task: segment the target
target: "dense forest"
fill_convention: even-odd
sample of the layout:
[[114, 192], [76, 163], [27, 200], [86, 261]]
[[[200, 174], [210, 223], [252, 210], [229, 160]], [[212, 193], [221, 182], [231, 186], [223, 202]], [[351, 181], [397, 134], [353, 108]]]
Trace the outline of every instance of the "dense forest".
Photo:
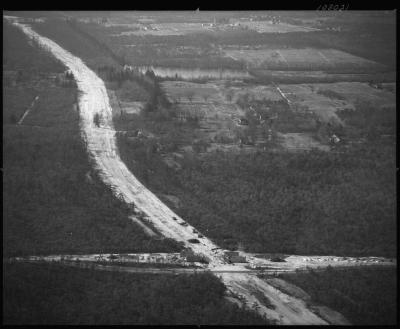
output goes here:
[[395, 268], [385, 268], [373, 267], [370, 268], [338, 270], [333, 268], [328, 268], [324, 271], [320, 272], [312, 271], [308, 273], [284, 274], [280, 275], [281, 278], [298, 286], [307, 292], [311, 297], [311, 302], [327, 306], [332, 308], [344, 315], [353, 325], [395, 325], [397, 322], [397, 298], [396, 294], [397, 288], [397, 277]]
[[40, 264], [17, 263], [13, 264], [4, 264], [3, 324], [68, 325], [76, 324], [107, 325], [131, 325], [135, 324], [168, 325], [198, 324], [217, 325], [265, 325], [269, 323], [253, 311], [242, 309], [224, 299], [225, 287], [213, 274], [201, 274], [173, 276], [153, 274], [137, 274], [99, 271], [66, 267], [56, 264]]
[[79, 129], [79, 114], [74, 106], [76, 99], [76, 89], [56, 86], [47, 76], [57, 70], [62, 72], [65, 68], [60, 66], [50, 55], [36, 47], [30, 47], [24, 34], [15, 27], [6, 26], [5, 47], [7, 51], [4, 55], [5, 69], [38, 70], [46, 76], [27, 75], [23, 82], [18, 82], [15, 87], [7, 87], [4, 97], [4, 112], [10, 115], [15, 112], [18, 119], [25, 109], [20, 107], [29, 105], [35, 96], [39, 96], [37, 103], [24, 120], [23, 125], [17, 125], [6, 117], [3, 126], [3, 213], [4, 255], [97, 252], [164, 252], [180, 250], [180, 244], [168, 239], [158, 240], [146, 236], [142, 229], [128, 219], [130, 211], [125, 204], [113, 196], [112, 191], [101, 182], [91, 165]]
[[61, 62], [51, 56], [36, 43], [32, 41], [21, 31], [3, 19], [3, 70], [23, 70], [22, 74], [36, 74], [39, 72], [62, 72], [66, 69]]
[[[224, 247], [235, 249], [240, 243], [247, 251], [260, 252], [279, 252], [301, 254], [331, 254], [353, 256], [369, 255], [394, 256], [396, 252], [396, 225], [395, 144], [394, 140], [395, 122], [395, 109], [376, 110], [367, 108], [360, 108], [354, 112], [340, 114], [348, 125], [339, 132], [344, 141], [332, 154], [315, 150], [302, 153], [260, 151], [250, 154], [246, 152], [232, 153], [219, 152], [198, 154], [188, 152], [179, 162], [182, 168], [177, 170], [166, 166], [161, 153], [154, 150], [154, 139], [132, 140], [123, 136], [117, 138], [122, 159], [141, 180], [162, 198], [165, 194], [177, 196], [182, 204], [179, 208], [168, 200], [164, 199], [178, 214]], [[184, 131], [171, 123], [154, 121], [154, 132], [163, 133], [157, 141], [169, 152], [176, 151]], [[389, 134], [384, 139], [380, 134]], [[135, 120], [138, 125], [142, 122]]]

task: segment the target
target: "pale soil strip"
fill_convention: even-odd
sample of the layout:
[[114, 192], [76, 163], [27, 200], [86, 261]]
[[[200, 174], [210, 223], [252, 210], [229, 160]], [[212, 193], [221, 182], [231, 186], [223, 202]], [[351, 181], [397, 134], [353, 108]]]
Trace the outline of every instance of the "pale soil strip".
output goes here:
[[330, 59], [325, 56], [322, 52], [318, 51], [317, 53], [329, 64], [333, 66], [335, 66]]
[[205, 269], [196, 269], [174, 268], [162, 268], [140, 267], [136, 267], [132, 266], [130, 267], [114, 265], [87, 264], [77, 264], [73, 262], [64, 262], [63, 265], [84, 268], [90, 268], [92, 265], [96, 270], [111, 271], [131, 273], [154, 274], [169, 274], [173, 275], [178, 274], [193, 274], [205, 272]]
[[[80, 126], [90, 154], [93, 158], [103, 180], [107, 184], [114, 186], [116, 193], [121, 195], [127, 203], [134, 203], [136, 208], [148, 215], [149, 219], [154, 225], [156, 229], [166, 236], [182, 242], [196, 251], [208, 255], [217, 263], [222, 263], [220, 259], [209, 251], [217, 246], [206, 238], [202, 238], [202, 244], [193, 245], [186, 240], [199, 237], [193, 233], [193, 227], [189, 225], [185, 227], [172, 220], [173, 216], [182, 222], [183, 220], [162, 203], [156, 196], [144, 187], [128, 169], [116, 152], [115, 133], [113, 129], [111, 108], [108, 101], [108, 96], [103, 81], [79, 59], [63, 49], [51, 40], [39, 35], [26, 25], [18, 24], [28, 35], [36, 37], [38, 41], [48, 49], [70, 69], [76, 78], [78, 87], [81, 92], [79, 101], [81, 121]], [[109, 129], [100, 129], [95, 126], [93, 118], [96, 113], [100, 114], [103, 123], [101, 127]]]
[[284, 100], [286, 100], [289, 105], [291, 105], [291, 102], [285, 95], [279, 87], [280, 86], [275, 85], [277, 86], [275, 86], [277, 90]]
[[[307, 272], [311, 270], [319, 272], [324, 270], [329, 266], [335, 267], [335, 270], [345, 270], [350, 267], [354, 268], [363, 266], [376, 267], [396, 267], [396, 261], [383, 258], [376, 262], [376, 257], [367, 258], [362, 260], [333, 261], [326, 259], [321, 263], [313, 265], [312, 260], [302, 260], [296, 259], [302, 256], [291, 256], [286, 258], [286, 262], [273, 262], [265, 260], [263, 264], [259, 259], [255, 260], [248, 259], [248, 265], [254, 265], [253, 269], [249, 270], [245, 268], [244, 264], [217, 266], [208, 266], [204, 265], [204, 267], [209, 267], [209, 270], [214, 273], [258, 273], [269, 274], [286, 273]], [[62, 259], [69, 260], [78, 260], [84, 262], [96, 262], [101, 258], [108, 259], [112, 254], [83, 254], [73, 255], [63, 254], [42, 256], [36, 255], [21, 257], [13, 257], [8, 260], [15, 261], [61, 261]], [[153, 255], [163, 256], [165, 260], [171, 257], [176, 257], [181, 258], [180, 253], [144, 253], [130, 254], [122, 253], [123, 254], [114, 253], [113, 256], [121, 262], [131, 262], [130, 256], [134, 256], [147, 258]], [[313, 256], [320, 258], [328, 256]], [[244, 253], [242, 254], [248, 257], [248, 254]], [[295, 258], [294, 262], [289, 258]], [[112, 264], [112, 259], [108, 261]], [[332, 259], [337, 257], [328, 257]]]
[[39, 96], [36, 96], [34, 100], [33, 100], [31, 104], [25, 112], [21, 118], [18, 122], [17, 124], [20, 125], [28, 114], [33, 108], [36, 102], [39, 98]]
[[157, 236], [157, 234], [147, 226], [140, 220], [134, 216], [129, 216], [129, 217], [132, 221], [140, 226], [148, 236]]
[[[274, 320], [283, 325], [303, 325], [307, 324], [324, 325], [329, 324], [308, 309], [303, 301], [285, 294], [269, 285], [262, 280], [254, 276], [246, 274], [237, 274], [233, 275], [229, 273], [223, 273], [220, 276], [226, 284], [230, 285], [231, 289], [234, 290], [245, 298], [251, 305], [256, 304], [263, 313], [266, 314], [268, 319]], [[273, 309], [266, 306], [251, 293], [251, 289], [256, 289], [266, 296], [274, 307]]]
[[[76, 267], [89, 269], [93, 269], [107, 271], [124, 272], [131, 273], [154, 274], [194, 274], [207, 272], [207, 270], [200, 268], [191, 268], [169, 267], [160, 267], [162, 268], [152, 267], [128, 266], [110, 265], [106, 265], [86, 262], [64, 261], [57, 264], [73, 267]], [[26, 261], [32, 263], [39, 263], [36, 261]]]
[[280, 56], [282, 59], [286, 64], [289, 69], [289, 63], [288, 62], [279, 50], [276, 50], [276, 51]]
[[[36, 38], [40, 45], [49, 50], [53, 55], [64, 63], [73, 73], [81, 93], [79, 101], [82, 135], [87, 144], [88, 151], [95, 161], [95, 165], [99, 170], [100, 176], [106, 184], [113, 186], [116, 193], [121, 195], [127, 203], [134, 203], [135, 207], [146, 214], [157, 230], [166, 236], [182, 242], [196, 253], [202, 253], [210, 258], [210, 266], [215, 268], [224, 264], [222, 251], [215, 252], [211, 249], [218, 247], [208, 238], [201, 238], [201, 244], [191, 244], [186, 240], [199, 237], [193, 233], [193, 227], [189, 225], [184, 228], [171, 218], [175, 217], [180, 221], [184, 221], [159, 200], [154, 194], [144, 187], [128, 169], [118, 155], [112, 121], [112, 112], [104, 82], [79, 59], [51, 40], [36, 33], [28, 26], [15, 22], [27, 35]], [[265, 307], [259, 310], [260, 314], [276, 318], [279, 312], [279, 323], [284, 324], [288, 323], [297, 324], [325, 324], [326, 322], [307, 309], [306, 305], [297, 303], [295, 308], [289, 307], [281, 300], [282, 294], [274, 290], [265, 283], [261, 285], [258, 280], [247, 274], [236, 274], [229, 277], [222, 273], [221, 277], [224, 281], [228, 281], [235, 285], [237, 289], [243, 292], [248, 300], [254, 300], [254, 297], [247, 287], [253, 283], [255, 289], [261, 288], [276, 305], [278, 310], [273, 313]], [[102, 118], [102, 126], [110, 130], [98, 129], [92, 120], [97, 112]], [[231, 270], [236, 270], [235, 266], [230, 266]], [[246, 287], [242, 287], [244, 279]]]

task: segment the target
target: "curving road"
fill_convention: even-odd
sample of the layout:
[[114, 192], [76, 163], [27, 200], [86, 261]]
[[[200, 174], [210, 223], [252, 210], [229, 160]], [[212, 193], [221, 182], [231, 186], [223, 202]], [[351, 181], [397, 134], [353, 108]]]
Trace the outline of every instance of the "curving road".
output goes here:
[[[78, 58], [67, 51], [51, 40], [38, 34], [29, 26], [19, 22], [17, 18], [3, 16], [23, 30], [26, 34], [48, 50], [71, 70], [76, 80], [80, 95], [79, 101], [81, 130], [83, 138], [86, 142], [88, 151], [104, 182], [113, 187], [115, 194], [120, 196], [128, 203], [134, 205], [136, 209], [146, 214], [148, 218], [158, 231], [165, 236], [180, 241], [197, 253], [202, 253], [210, 259], [209, 269], [222, 273], [217, 274], [232, 291], [243, 296], [248, 303], [258, 305], [258, 312], [270, 319], [276, 320], [278, 324], [329, 324], [326, 320], [309, 310], [303, 301], [280, 292], [262, 280], [250, 273], [228, 273], [232, 272], [238, 272], [238, 266], [227, 265], [223, 258], [222, 249], [212, 250], [218, 246], [207, 238], [200, 238], [194, 233], [191, 225], [183, 226], [178, 223], [184, 221], [150, 191], [137, 180], [120, 158], [116, 145], [115, 132], [112, 120], [112, 111], [104, 82]], [[266, 307], [259, 296], [259, 292], [268, 297], [274, 308]], [[93, 118], [98, 113], [102, 119], [100, 127], [95, 126]], [[192, 244], [187, 241], [192, 238], [200, 239], [201, 244]], [[341, 320], [330, 321], [331, 324], [346, 324]]]

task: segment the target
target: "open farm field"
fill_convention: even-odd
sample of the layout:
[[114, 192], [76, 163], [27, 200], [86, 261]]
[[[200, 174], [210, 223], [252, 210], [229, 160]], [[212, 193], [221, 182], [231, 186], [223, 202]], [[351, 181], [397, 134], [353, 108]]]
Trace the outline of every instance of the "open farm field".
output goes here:
[[394, 93], [381, 89], [374, 88], [366, 83], [350, 82], [341, 82], [343, 83], [315, 84], [281, 84], [280, 88], [284, 94], [289, 100], [294, 108], [305, 109], [313, 112], [319, 116], [321, 120], [328, 121], [332, 118], [338, 120], [336, 111], [347, 109], [354, 109], [357, 103], [364, 102], [368, 103], [372, 106], [382, 108], [395, 106], [396, 97]]
[[[265, 143], [267, 138], [265, 131], [269, 128], [279, 132], [276, 141], [286, 150], [309, 150], [315, 147], [325, 151], [329, 150], [329, 146], [322, 144], [314, 138], [310, 131], [316, 131], [315, 118], [309, 113], [313, 112], [322, 121], [329, 122], [333, 116], [335, 120], [340, 121], [335, 112], [339, 108], [345, 107], [349, 102], [335, 100], [319, 94], [312, 94], [311, 89], [303, 90], [303, 94], [298, 94], [284, 90], [281, 94], [275, 86], [265, 86], [241, 83], [229, 83], [222, 81], [202, 84], [179, 81], [164, 81], [162, 85], [170, 102], [175, 104], [178, 119], [193, 117], [199, 118], [199, 124], [210, 142], [223, 141], [228, 144], [233, 143], [238, 145], [240, 139], [244, 138], [243, 134], [249, 133], [260, 143]], [[268, 121], [270, 126], [242, 126], [238, 124], [239, 120], [250, 114], [250, 104], [256, 106], [264, 116], [274, 118], [274, 123]], [[290, 98], [290, 108], [286, 103], [285, 97]], [[212, 145], [208, 151], [214, 150], [218, 146]], [[311, 102], [309, 93], [314, 96]], [[306, 102], [304, 97], [308, 97]], [[351, 104], [347, 106], [352, 108]]]
[[233, 84], [230, 86], [226, 86], [223, 90], [225, 97], [232, 99], [232, 102], [237, 102], [240, 98], [247, 97], [252, 100], [263, 101], [263, 100], [278, 101], [282, 100], [282, 97], [275, 87], [270, 85], [243, 84], [240, 87]]
[[[201, 12], [187, 11], [172, 12], [166, 11], [162, 12], [152, 11], [147, 12], [141, 11], [137, 12], [129, 11], [131, 12], [123, 11], [106, 12], [105, 15], [108, 19], [108, 24], [126, 24], [134, 22], [151, 23], [166, 23], [209, 22], [216, 18], [241, 16], [241, 13], [233, 11], [234, 12], [221, 12], [199, 11]], [[81, 12], [79, 16], [90, 18], [90, 13], [88, 14]], [[99, 15], [92, 14], [92, 16], [97, 16]]]
[[[319, 84], [281, 84], [277, 87], [269, 85], [265, 86], [242, 83], [229, 83], [222, 81], [215, 81], [211, 83], [194, 83], [179, 81], [163, 81], [162, 85], [170, 102], [176, 105], [179, 117], [198, 117], [206, 135], [212, 140], [220, 133], [230, 137], [225, 140], [237, 141], [239, 137], [233, 137], [238, 130], [236, 122], [239, 118], [244, 117], [249, 109], [249, 105], [242, 108], [244, 102], [251, 102], [251, 104], [259, 104], [261, 112], [276, 102], [289, 102], [288, 109], [278, 109], [276, 113], [278, 117], [273, 127], [279, 133], [277, 139], [283, 148], [289, 150], [308, 150], [315, 147], [321, 150], [329, 151], [329, 146], [322, 144], [316, 140], [314, 134], [318, 129], [316, 120], [324, 124], [330, 124], [334, 127], [346, 125], [337, 111], [354, 110], [362, 104], [384, 109], [388, 107], [395, 107], [395, 94], [387, 90], [376, 88], [366, 83], [351, 82]], [[302, 117], [309, 113], [308, 117]]]
[[[212, 27], [214, 33], [206, 33], [211, 29], [205, 26], [203, 28], [200, 24], [213, 22], [214, 16], [218, 19], [219, 13], [215, 15], [204, 13], [189, 15], [155, 15], [151, 13], [147, 15], [141, 15], [137, 13], [106, 13], [92, 17], [96, 27], [89, 32], [95, 37], [105, 43], [114, 51], [121, 54], [127, 52], [119, 47], [123, 44], [128, 45], [146, 43], [155, 45], [161, 43], [175, 45], [200, 45], [219, 44], [223, 46], [234, 45], [258, 45], [262, 44], [270, 48], [272, 44], [277, 50], [285, 47], [302, 48], [335, 49], [395, 68], [395, 48], [391, 41], [395, 36], [393, 27], [395, 22], [394, 15], [380, 15], [365, 13], [358, 13], [355, 20], [351, 20], [348, 14], [343, 17], [332, 14], [324, 13], [316, 18], [314, 14], [307, 13], [291, 20], [286, 13], [280, 13], [281, 19], [280, 24], [272, 24], [273, 27], [288, 26], [295, 29], [295, 32], [279, 33], [259, 33], [251, 29], [224, 29], [225, 23], [217, 23], [217, 28]], [[149, 30], [152, 25], [164, 26], [165, 30], [178, 35], [128, 35], [136, 29], [142, 28], [141, 33], [164, 33], [160, 30]], [[245, 19], [237, 20], [238, 13], [220, 13], [222, 17], [232, 18], [231, 22], [246, 22], [253, 24], [270, 25], [269, 21], [250, 21]], [[321, 25], [323, 31], [301, 32], [296, 30], [303, 30], [310, 31], [310, 28], [304, 25], [310, 25], [309, 20], [316, 21]], [[190, 31], [195, 30], [199, 27], [198, 33], [180, 34], [180, 31]], [[344, 32], [339, 32], [326, 29], [337, 28], [339, 25]], [[76, 14], [72, 12], [71, 16], [81, 17], [84, 13]], [[107, 23], [99, 23], [103, 17], [107, 18]], [[111, 39], [111, 35], [120, 35]], [[328, 26], [324, 26], [325, 22], [329, 22]], [[131, 56], [133, 64], [135, 56]], [[151, 64], [151, 57], [148, 63], [142, 64]], [[303, 25], [302, 19], [306, 20]], [[143, 30], [145, 26], [148, 30]], [[125, 32], [123, 36], [119, 34]]]
[[262, 83], [271, 83], [271, 82], [292, 84], [311, 83], [330, 83], [347, 81], [345, 82], [378, 82], [393, 83], [396, 79], [396, 73], [394, 72], [361, 73], [337, 73], [328, 71], [279, 71], [259, 69], [253, 69], [249, 71], [256, 79], [256, 80]]
[[183, 35], [191, 33], [195, 33], [204, 32], [209, 30], [200, 23], [153, 23], [148, 25], [140, 25], [136, 27], [136, 30], [123, 32], [119, 35], [154, 35], [158, 36], [173, 35]]
[[317, 91], [323, 92], [327, 90], [333, 92], [331, 97], [335, 99], [335, 94], [354, 104], [358, 102], [366, 102], [374, 107], [379, 108], [396, 107], [396, 95], [395, 91], [396, 85], [395, 83], [378, 86], [373, 87], [367, 83], [347, 82], [337, 82], [339, 83], [325, 84], [313, 84], [314, 90], [317, 89]]
[[293, 110], [314, 112], [322, 121], [327, 122], [332, 120], [337, 123], [341, 123], [340, 119], [336, 116], [336, 111], [342, 109], [347, 108], [354, 109], [354, 105], [344, 99], [330, 98], [320, 94], [310, 85], [296, 84], [290, 85], [280, 85], [279, 87], [284, 95], [290, 102]]
[[237, 139], [237, 135], [235, 138], [235, 131], [238, 130], [236, 121], [246, 113], [239, 106], [232, 102], [231, 98], [226, 96], [227, 91], [221, 83], [217, 84], [209, 83], [203, 84], [178, 81], [166, 81], [161, 84], [170, 102], [174, 104], [176, 116], [179, 121], [186, 121], [195, 118], [198, 120], [198, 125], [206, 140], [211, 141], [218, 141], [221, 137], [231, 141]]
[[214, 105], [229, 104], [234, 105], [242, 98], [249, 100], [264, 101], [262, 100], [275, 101], [281, 101], [283, 98], [274, 86], [268, 85], [257, 85], [249, 83], [245, 83], [240, 81], [215, 80], [207, 83], [197, 83], [182, 81], [165, 81], [161, 83], [168, 97], [171, 102], [186, 103], [204, 103], [209, 105], [214, 104]]
[[294, 25], [282, 22], [274, 24], [270, 21], [245, 21], [239, 20], [241, 21], [237, 21], [241, 26], [245, 26], [249, 29], [254, 30], [260, 33], [276, 33], [299, 32], [305, 32], [316, 31], [319, 29], [312, 28], [310, 27]]
[[225, 101], [218, 89], [217, 85], [209, 83], [204, 84], [188, 82], [180, 81], [166, 81], [161, 84], [165, 91], [170, 101], [174, 102], [175, 100], [181, 103], [185, 102], [194, 103], [221, 103], [225, 102]]
[[347, 70], [354, 71], [360, 70], [364, 71], [379, 70], [383, 70], [384, 66], [375, 62], [338, 50], [332, 49], [322, 49], [310, 48], [296, 49], [278, 48], [276, 49], [253, 49], [235, 50], [231, 49], [225, 50], [225, 55], [239, 61], [245, 61], [250, 67], [271, 70], [290, 70], [311, 71], [318, 70], [335, 71]]

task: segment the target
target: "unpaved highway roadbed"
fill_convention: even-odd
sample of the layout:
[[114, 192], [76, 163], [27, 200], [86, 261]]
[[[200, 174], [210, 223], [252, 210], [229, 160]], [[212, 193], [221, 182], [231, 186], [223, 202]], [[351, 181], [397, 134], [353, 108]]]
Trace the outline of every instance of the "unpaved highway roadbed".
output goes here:
[[[182, 242], [196, 253], [202, 253], [210, 259], [209, 270], [214, 271], [222, 270], [226, 272], [242, 270], [246, 272], [245, 268], [226, 264], [223, 257], [223, 251], [206, 237], [200, 238], [194, 233], [191, 225], [180, 225], [185, 222], [136, 179], [136, 178], [128, 169], [119, 156], [116, 144], [115, 132], [112, 120], [112, 111], [104, 82], [78, 58], [62, 48], [53, 41], [34, 32], [29, 26], [18, 23], [18, 19], [4, 16], [18, 26], [28, 35], [49, 51], [69, 68], [74, 76], [80, 93], [79, 102], [81, 132], [87, 146], [88, 151], [104, 182], [112, 187], [115, 194], [133, 206], [139, 211], [145, 214], [147, 218], [162, 235]], [[229, 286], [231, 291], [242, 295], [248, 303], [257, 304], [259, 313], [270, 319], [276, 320], [278, 324], [328, 324], [328, 322], [307, 307], [304, 301], [287, 295], [253, 275], [245, 273], [222, 273], [217, 275]], [[273, 307], [266, 307], [262, 302], [262, 298], [256, 297], [261, 293], [269, 299]], [[94, 124], [94, 116], [99, 114], [101, 122], [99, 128]], [[188, 239], [197, 239], [201, 242], [197, 244], [189, 243]], [[333, 320], [332, 324], [344, 324], [339, 321]]]

